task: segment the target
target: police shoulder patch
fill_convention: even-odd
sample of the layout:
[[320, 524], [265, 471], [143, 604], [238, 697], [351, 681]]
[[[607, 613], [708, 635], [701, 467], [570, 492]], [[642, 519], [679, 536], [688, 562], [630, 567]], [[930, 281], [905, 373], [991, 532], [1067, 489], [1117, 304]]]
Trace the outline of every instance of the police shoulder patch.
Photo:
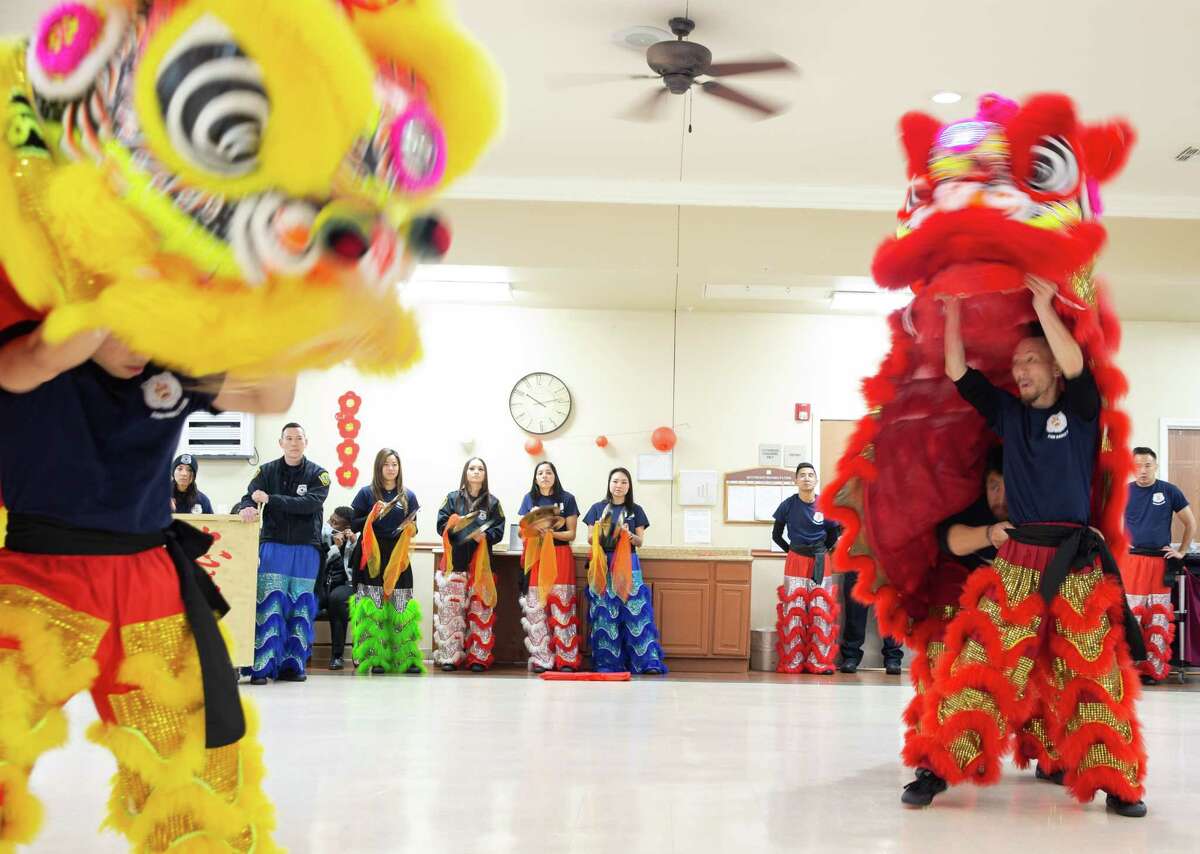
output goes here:
[[330, 476], [327, 471], [322, 471], [319, 477], [320, 483], [324, 486], [328, 486], [331, 484], [331, 480]]

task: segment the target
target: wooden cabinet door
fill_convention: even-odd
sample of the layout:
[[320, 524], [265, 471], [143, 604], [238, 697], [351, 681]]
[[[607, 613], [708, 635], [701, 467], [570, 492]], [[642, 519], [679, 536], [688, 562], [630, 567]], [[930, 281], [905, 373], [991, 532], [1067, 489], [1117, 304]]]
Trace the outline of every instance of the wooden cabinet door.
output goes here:
[[710, 585], [704, 583], [659, 581], [654, 585], [653, 598], [656, 621], [658, 625], [662, 647], [666, 656], [704, 656], [710, 653], [710, 634], [711, 618]]
[[712, 632], [712, 655], [749, 657], [750, 606], [750, 589], [747, 585], [717, 583], [715, 587]]

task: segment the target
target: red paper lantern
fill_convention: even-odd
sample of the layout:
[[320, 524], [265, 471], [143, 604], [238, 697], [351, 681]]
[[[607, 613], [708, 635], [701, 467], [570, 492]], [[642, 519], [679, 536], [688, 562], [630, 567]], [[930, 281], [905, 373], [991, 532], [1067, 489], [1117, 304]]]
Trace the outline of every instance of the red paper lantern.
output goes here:
[[531, 456], [535, 456], [541, 454], [545, 446], [540, 438], [529, 438], [524, 444], [525, 451]]
[[674, 430], [670, 427], [662, 426], [653, 431], [651, 439], [653, 445], [659, 452], [666, 452], [672, 450], [677, 441], [677, 436]]
[[608, 446], [609, 442], [608, 437], [604, 435], [600, 435], [595, 439], [595, 443], [597, 447], [604, 448]]

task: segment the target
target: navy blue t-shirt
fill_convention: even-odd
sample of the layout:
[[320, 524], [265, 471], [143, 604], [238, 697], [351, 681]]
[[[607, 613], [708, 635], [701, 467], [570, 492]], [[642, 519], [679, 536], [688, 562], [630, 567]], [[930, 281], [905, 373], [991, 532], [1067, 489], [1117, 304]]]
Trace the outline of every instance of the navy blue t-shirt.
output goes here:
[[172, 481], [163, 475], [175, 455], [187, 416], [199, 410], [212, 411], [213, 393], [196, 391], [196, 381], [150, 364], [140, 376], [127, 380], [115, 378], [90, 360], [26, 393], [16, 395], [0, 389], [0, 483], [5, 503], [12, 511], [50, 518], [77, 528], [140, 534], [163, 530], [171, 524]]
[[1004, 476], [1011, 523], [1064, 523], [1089, 524], [1092, 479], [1099, 448], [1100, 396], [1094, 380], [1086, 368], [1078, 377], [1066, 380], [1064, 392], [1055, 404], [1043, 410], [1026, 405], [1015, 396], [995, 386], [979, 371], [970, 368], [955, 384], [959, 392], [984, 418], [990, 428], [1004, 441]]
[[565, 518], [579, 515], [579, 509], [575, 498], [571, 493], [563, 491], [558, 498], [551, 496], [538, 495], [535, 504], [530, 493], [525, 493], [518, 512], [518, 516], [523, 516], [537, 507], [551, 506], [555, 504], [562, 504], [561, 515]]
[[959, 556], [954, 554], [950, 548], [948, 540], [950, 528], [960, 524], [969, 527], [986, 527], [1003, 520], [997, 519], [984, 494], [971, 505], [940, 523], [937, 528], [937, 535], [940, 548], [968, 569], [975, 569], [994, 560], [997, 554], [997, 549], [990, 545], [967, 555]]
[[813, 546], [824, 544], [835, 538], [841, 526], [826, 518], [818, 508], [819, 495], [814, 497], [814, 502], [810, 504], [802, 500], [798, 494], [793, 494], [783, 501], [776, 510], [774, 516], [775, 522], [786, 522], [787, 538], [790, 544]]
[[[643, 509], [634, 502], [631, 509], [623, 505], [612, 505], [613, 530], [619, 529], [623, 523], [627, 523], [631, 532], [635, 534], [639, 527], [648, 528], [650, 523]], [[609, 505], [607, 501], [601, 501], [593, 504], [586, 513], [583, 520], [588, 526], [595, 525], [601, 518], [605, 509]], [[637, 551], [635, 546], [632, 551]]]
[[1141, 487], [1135, 482], [1129, 482], [1127, 506], [1125, 512], [1125, 524], [1130, 535], [1131, 543], [1135, 548], [1160, 549], [1172, 542], [1171, 529], [1173, 514], [1189, 506], [1187, 499], [1179, 488], [1166, 481], [1156, 480], [1150, 487]]

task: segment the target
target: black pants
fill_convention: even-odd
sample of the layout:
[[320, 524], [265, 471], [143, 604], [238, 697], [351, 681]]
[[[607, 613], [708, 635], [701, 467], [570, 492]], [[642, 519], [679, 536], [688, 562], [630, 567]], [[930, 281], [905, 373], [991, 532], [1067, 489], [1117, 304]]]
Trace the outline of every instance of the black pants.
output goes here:
[[[844, 575], [842, 585], [844, 623], [841, 637], [840, 648], [843, 663], [859, 664], [863, 657], [862, 648], [866, 635], [869, 606], [862, 604], [853, 598], [850, 592], [857, 581], [857, 572], [851, 572]], [[903, 647], [894, 639], [886, 635], [883, 639], [882, 653], [885, 664], [891, 662], [900, 663], [903, 657]]]
[[344, 652], [347, 630], [349, 622], [349, 600], [353, 593], [353, 588], [348, 585], [342, 585], [327, 591], [317, 591], [319, 611], [324, 611], [328, 617], [330, 625], [331, 647], [331, 659], [344, 657]]

